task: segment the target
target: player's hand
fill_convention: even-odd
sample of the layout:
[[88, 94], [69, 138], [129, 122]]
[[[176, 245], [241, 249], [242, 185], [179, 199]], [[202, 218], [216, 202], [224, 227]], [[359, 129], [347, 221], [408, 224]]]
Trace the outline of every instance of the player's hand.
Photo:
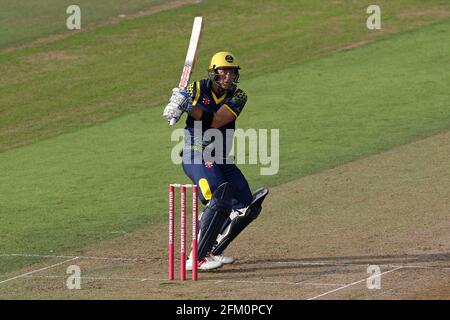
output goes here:
[[192, 109], [192, 99], [189, 94], [185, 91], [178, 88], [174, 88], [172, 91], [172, 95], [170, 99], [170, 102], [176, 104], [180, 109], [189, 113]]
[[174, 103], [175, 102], [170, 102], [165, 108], [163, 113], [163, 117], [166, 118], [169, 122], [173, 120], [171, 119], [175, 119], [175, 122], [177, 122], [181, 115], [183, 111], [181, 108], [179, 108], [178, 104]]

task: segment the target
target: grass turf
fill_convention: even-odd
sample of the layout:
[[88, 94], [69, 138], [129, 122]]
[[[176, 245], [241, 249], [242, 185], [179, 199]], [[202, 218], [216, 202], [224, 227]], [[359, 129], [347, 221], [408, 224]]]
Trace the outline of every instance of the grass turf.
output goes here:
[[[259, 176], [257, 166], [242, 166], [253, 187], [264, 185], [273, 186], [313, 172], [418, 139], [450, 127], [449, 94], [447, 89], [450, 83], [449, 75], [443, 71], [450, 65], [448, 55], [450, 44], [445, 41], [450, 30], [450, 23], [446, 22], [406, 33], [372, 44], [360, 49], [342, 52], [242, 82], [250, 98], [238, 123], [241, 128], [280, 128], [280, 172], [274, 176]], [[144, 224], [163, 221], [167, 208], [167, 182], [185, 179], [180, 167], [170, 162], [170, 130], [161, 118], [161, 108], [148, 108], [141, 111], [102, 124], [8, 151], [0, 154], [0, 219], [0, 252], [7, 253], [67, 253], [90, 243], [132, 230]], [[31, 261], [26, 259], [5, 259], [0, 261], [0, 270], [5, 271], [22, 266]]]
[[[450, 12], [450, 4], [435, 0], [426, 1], [412, 0], [381, 1], [383, 25], [381, 31], [370, 31], [365, 27], [367, 2], [363, 1], [346, 1], [320, 2], [291, 0], [287, 1], [258, 1], [257, 5], [248, 1], [226, 1], [219, 4], [214, 1], [205, 1], [200, 4], [171, 10], [152, 15], [84, 31], [62, 40], [0, 54], [0, 152], [76, 130], [150, 107], [159, 106], [167, 100], [170, 90], [178, 81], [185, 55], [193, 17], [201, 14], [205, 19], [205, 29], [199, 62], [193, 77], [203, 76], [209, 59], [213, 52], [226, 49], [234, 52], [241, 61], [243, 82], [258, 76], [290, 68], [348, 46], [357, 46], [365, 42], [386, 37], [393, 33], [444, 19]], [[232, 17], [228, 19], [217, 19], [218, 9], [223, 16]]]
[[163, 3], [169, 1], [159, 0], [138, 0], [122, 1], [100, 0], [92, 1], [84, 0], [80, 0], [75, 3], [68, 0], [20, 1], [8, 0], [0, 0], [0, 48], [5, 48], [20, 45], [39, 38], [55, 34], [60, 34], [67, 32], [66, 25], [66, 19], [70, 16], [65, 12], [69, 6], [75, 4], [79, 6], [81, 11], [81, 27], [82, 29], [94, 22], [103, 20], [121, 14], [128, 14], [136, 11]]

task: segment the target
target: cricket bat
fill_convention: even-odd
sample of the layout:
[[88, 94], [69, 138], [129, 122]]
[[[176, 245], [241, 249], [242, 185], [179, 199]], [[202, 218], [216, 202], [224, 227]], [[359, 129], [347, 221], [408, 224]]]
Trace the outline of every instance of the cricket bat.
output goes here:
[[[195, 17], [192, 30], [188, 49], [184, 64], [182, 73], [179, 84], [178, 86], [180, 90], [186, 90], [189, 81], [194, 67], [196, 62], [197, 62], [199, 49], [201, 40], [201, 36], [203, 28], [203, 17]], [[170, 127], [179, 120], [173, 117], [170, 122]]]

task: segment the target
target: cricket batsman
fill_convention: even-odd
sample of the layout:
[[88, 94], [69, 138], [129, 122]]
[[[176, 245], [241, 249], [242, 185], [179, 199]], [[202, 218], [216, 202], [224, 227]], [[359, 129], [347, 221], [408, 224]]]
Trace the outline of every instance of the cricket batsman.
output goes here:
[[[227, 146], [231, 146], [236, 122], [246, 103], [247, 99], [245, 92], [238, 88], [240, 66], [234, 55], [229, 52], [219, 52], [213, 55], [208, 70], [208, 78], [191, 83], [184, 92], [178, 88], [173, 89], [169, 104], [164, 108], [163, 117], [169, 121], [173, 119], [179, 120], [183, 112], [187, 113], [182, 158], [182, 166], [185, 173], [200, 189], [199, 196], [202, 203], [207, 206], [199, 218], [198, 251], [198, 270], [209, 270], [218, 268], [225, 264], [234, 263], [234, 258], [225, 255], [224, 251], [233, 239], [259, 215], [262, 209], [262, 203], [269, 192], [267, 188], [261, 188], [252, 193], [246, 179], [235, 163], [229, 160]], [[205, 134], [210, 129], [216, 129], [221, 132], [222, 139], [223, 161], [208, 161], [204, 156], [206, 150], [214, 145], [211, 154], [215, 155], [219, 143]], [[193, 262], [190, 257], [187, 262], [186, 269], [191, 271]], [[200, 136], [195, 129], [200, 128]]]

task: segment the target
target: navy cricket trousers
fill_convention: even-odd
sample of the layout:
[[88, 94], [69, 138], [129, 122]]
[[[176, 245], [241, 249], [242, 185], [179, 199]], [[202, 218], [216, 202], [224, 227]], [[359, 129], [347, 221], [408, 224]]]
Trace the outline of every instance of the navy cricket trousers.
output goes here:
[[[194, 157], [191, 152], [185, 152], [183, 155], [183, 161], [182, 166], [185, 173], [191, 180], [193, 184], [198, 185], [200, 190], [199, 195], [201, 201], [204, 205], [211, 199], [212, 195], [218, 186], [225, 182], [231, 183], [234, 189], [233, 198], [233, 209], [238, 209], [249, 206], [252, 202], [253, 198], [248, 182], [237, 166], [233, 163], [217, 163], [205, 162], [203, 159], [197, 163], [193, 162]], [[189, 156], [192, 161], [187, 161]]]

